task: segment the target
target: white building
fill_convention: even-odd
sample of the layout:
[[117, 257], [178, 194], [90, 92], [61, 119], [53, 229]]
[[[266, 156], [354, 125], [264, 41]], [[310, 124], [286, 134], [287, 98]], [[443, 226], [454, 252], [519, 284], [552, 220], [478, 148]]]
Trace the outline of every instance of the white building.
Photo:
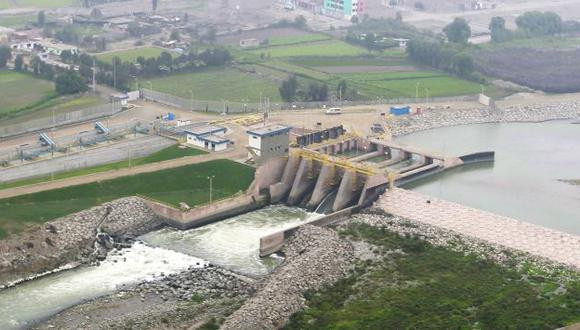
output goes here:
[[248, 146], [249, 156], [253, 158], [258, 164], [268, 159], [284, 156], [288, 154], [289, 148], [289, 135], [291, 127], [280, 125], [273, 125], [250, 130], [247, 131], [249, 138]]
[[186, 131], [187, 135], [187, 143], [196, 146], [212, 151], [221, 151], [226, 150], [231, 143], [229, 139], [223, 137], [227, 131], [226, 127], [211, 125], [204, 125], [202, 126], [194, 127]]

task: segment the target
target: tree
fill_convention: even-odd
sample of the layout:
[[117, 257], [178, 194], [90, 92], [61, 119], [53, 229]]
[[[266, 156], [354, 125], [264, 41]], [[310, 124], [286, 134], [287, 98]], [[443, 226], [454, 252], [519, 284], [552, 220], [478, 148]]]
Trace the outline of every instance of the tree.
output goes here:
[[56, 78], [55, 83], [57, 93], [61, 95], [70, 94], [75, 94], [81, 92], [85, 92], [88, 90], [88, 86], [85, 81], [80, 75], [73, 71], [65, 71]]
[[551, 12], [546, 12], [544, 13], [537, 11], [527, 12], [517, 18], [516, 21], [518, 28], [533, 36], [544, 35], [549, 35], [561, 33], [563, 29], [563, 23], [561, 18], [558, 14]]
[[353, 15], [351, 18], [351, 23], [356, 24], [360, 23], [359, 22], [359, 17], [357, 15]]
[[455, 18], [455, 20], [444, 28], [443, 30], [446, 35], [449, 42], [466, 44], [471, 36], [471, 29], [468, 23], [465, 19], [461, 18]]
[[403, 13], [401, 11], [397, 11], [396, 14], [396, 18], [395, 16], [396, 21], [401, 22], [403, 21]]
[[20, 53], [19, 55], [17, 55], [14, 62], [15, 70], [19, 72], [22, 72], [23, 70], [23, 57]]
[[420, 11], [424, 11], [425, 9], [425, 5], [421, 2], [415, 2], [414, 6], [416, 10]]
[[158, 0], [152, 0], [152, 10], [155, 12], [157, 10], [158, 4]]
[[45, 23], [46, 23], [46, 19], [45, 12], [43, 11], [39, 11], [37, 15], [37, 25], [40, 27], [44, 27]]
[[12, 54], [11, 53], [11, 48], [7, 46], [0, 46], [0, 68], [2, 68], [6, 67], [7, 63], [11, 58]]
[[506, 28], [506, 22], [504, 18], [502, 17], [493, 17], [490, 22], [489, 29], [491, 34], [491, 38], [493, 42], [501, 42], [506, 41], [509, 32]]
[[103, 15], [102, 11], [98, 8], [93, 8], [91, 11], [90, 16], [93, 18], [102, 18], [103, 16]]
[[298, 88], [298, 82], [295, 76], [291, 75], [287, 80], [283, 81], [281, 86], [279, 89], [280, 95], [282, 99], [286, 102], [291, 102], [295, 101]]
[[338, 85], [337, 88], [337, 94], [341, 100], [346, 96], [348, 87], [347, 82], [346, 80], [341, 80]]
[[170, 40], [175, 40], [179, 41], [180, 39], [180, 34], [178, 30], [173, 30], [170, 35]]
[[302, 29], [307, 29], [308, 27], [306, 18], [304, 16], [300, 15], [301, 16], [296, 17], [294, 21], [294, 24], [297, 28]]

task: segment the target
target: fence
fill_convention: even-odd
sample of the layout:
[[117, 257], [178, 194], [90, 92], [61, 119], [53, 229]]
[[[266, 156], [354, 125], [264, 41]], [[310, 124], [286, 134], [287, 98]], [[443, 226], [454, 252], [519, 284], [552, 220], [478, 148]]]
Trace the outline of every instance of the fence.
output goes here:
[[116, 114], [123, 110], [120, 102], [113, 102], [93, 107], [70, 112], [57, 114], [53, 117], [42, 118], [33, 120], [18, 124], [12, 124], [8, 126], [0, 128], [0, 138], [3, 138], [47, 129], [96, 119]]
[[[266, 105], [258, 103], [246, 103], [223, 101], [206, 101], [191, 99], [187, 99], [164, 93], [147, 89], [141, 89], [141, 98], [143, 99], [186, 110], [206, 112], [235, 114], [244, 113], [261, 112], [265, 109], [274, 110], [309, 109], [328, 107], [357, 106], [366, 105], [403, 104], [426, 103], [426, 99], [406, 98], [380, 99], [361, 101], [342, 101], [306, 102], [280, 103], [270, 103]], [[465, 95], [467, 96], [445, 97], [436, 97], [428, 99], [429, 102], [471, 102], [478, 101], [479, 95]]]

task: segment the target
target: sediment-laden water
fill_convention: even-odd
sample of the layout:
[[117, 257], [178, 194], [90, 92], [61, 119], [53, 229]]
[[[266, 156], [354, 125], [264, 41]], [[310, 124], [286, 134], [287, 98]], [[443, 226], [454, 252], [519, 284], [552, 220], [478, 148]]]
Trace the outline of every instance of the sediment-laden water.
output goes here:
[[164, 273], [166, 275], [181, 272], [192, 266], [201, 266], [208, 262], [250, 275], [264, 275], [279, 263], [281, 259], [275, 257], [258, 258], [259, 238], [321, 216], [309, 213], [302, 209], [276, 205], [203, 227], [186, 231], [163, 229], [140, 237], [142, 241], [127, 249], [111, 253], [107, 259], [98, 266], [86, 266], [50, 275], [23, 283], [11, 288], [0, 290], [0, 329], [4, 330], [25, 328], [37, 321], [47, 318], [65, 309], [87, 300], [112, 293], [126, 285], [152, 280]]
[[307, 221], [313, 220], [320, 215], [307, 212], [303, 209], [278, 205], [273, 205], [260, 210], [248, 213], [200, 228], [184, 231], [167, 228], [140, 237], [148, 244], [176, 251], [201, 258], [217, 265], [242, 273], [255, 276], [266, 274], [280, 262], [279, 258], [274, 257], [260, 258], [258, 254], [259, 250], [259, 241], [261, 237], [292, 227]]
[[453, 170], [415, 183], [407, 187], [426, 194], [555, 229], [575, 234], [580, 234], [580, 186], [574, 186], [561, 180], [580, 179], [580, 126], [571, 124], [571, 121], [554, 121], [539, 123], [484, 124], [449, 127], [420, 132], [399, 138], [398, 141], [448, 155], [455, 156], [481, 151], [496, 151], [495, 164], [470, 166]]

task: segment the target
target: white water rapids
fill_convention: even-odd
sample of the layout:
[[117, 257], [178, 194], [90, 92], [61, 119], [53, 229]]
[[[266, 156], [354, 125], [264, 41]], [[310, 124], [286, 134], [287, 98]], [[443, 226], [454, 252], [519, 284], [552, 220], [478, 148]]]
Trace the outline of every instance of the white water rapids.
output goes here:
[[142, 241], [127, 249], [111, 253], [107, 259], [98, 266], [86, 266], [49, 275], [22, 283], [8, 289], [0, 290], [0, 329], [5, 330], [26, 328], [63, 310], [88, 300], [112, 293], [124, 286], [152, 280], [162, 273], [166, 275], [181, 272], [192, 266], [201, 266], [208, 262], [250, 275], [264, 275], [280, 262], [279, 258], [258, 258], [259, 238], [313, 219], [319, 216], [298, 208], [276, 205], [199, 228], [186, 231], [179, 231], [167, 228], [140, 237]]

